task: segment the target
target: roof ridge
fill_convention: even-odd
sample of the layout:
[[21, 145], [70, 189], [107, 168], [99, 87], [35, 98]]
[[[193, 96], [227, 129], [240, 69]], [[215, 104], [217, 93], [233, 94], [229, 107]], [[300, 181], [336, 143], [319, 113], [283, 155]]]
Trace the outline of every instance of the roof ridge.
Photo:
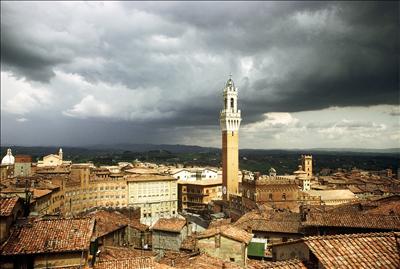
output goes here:
[[395, 233], [393, 232], [375, 232], [373, 233], [365, 233], [349, 234], [345, 234], [325, 235], [313, 236], [303, 237], [304, 241], [314, 240], [319, 239], [335, 239], [348, 238], [371, 237], [386, 237], [395, 236]]

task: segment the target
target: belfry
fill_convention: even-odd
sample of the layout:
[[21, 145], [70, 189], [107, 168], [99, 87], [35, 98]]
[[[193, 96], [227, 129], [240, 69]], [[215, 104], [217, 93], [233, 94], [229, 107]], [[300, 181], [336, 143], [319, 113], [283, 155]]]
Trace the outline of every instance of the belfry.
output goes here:
[[241, 121], [241, 112], [238, 108], [237, 103], [238, 93], [230, 74], [230, 76], [223, 90], [224, 104], [224, 108], [220, 114], [220, 124], [222, 132], [222, 167], [223, 171], [222, 174], [223, 178], [222, 187], [223, 200], [228, 201], [230, 194], [238, 194], [239, 188], [238, 182], [239, 160], [238, 141], [239, 143], [239, 129]]

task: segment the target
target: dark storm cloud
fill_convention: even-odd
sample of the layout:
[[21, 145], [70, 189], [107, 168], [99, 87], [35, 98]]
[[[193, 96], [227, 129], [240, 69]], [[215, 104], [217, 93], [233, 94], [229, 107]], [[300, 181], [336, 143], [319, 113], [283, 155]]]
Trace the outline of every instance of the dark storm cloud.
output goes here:
[[[47, 3], [27, 3], [1, 2], [1, 57], [2, 71], [11, 71], [14, 76], [26, 78], [28, 83], [40, 82], [63, 101], [55, 100], [54, 113], [63, 122], [74, 117], [79, 118], [77, 125], [92, 121], [97, 117], [112, 121], [119, 128], [125, 124], [141, 125], [146, 130], [138, 131], [138, 136], [145, 137], [148, 130], [154, 130], [156, 137], [158, 129], [191, 126], [217, 127], [219, 110], [222, 106], [222, 89], [228, 73], [232, 72], [239, 91], [239, 101], [245, 125], [262, 119], [264, 114], [270, 112], [293, 112], [323, 109], [332, 106], [364, 106], [399, 103], [399, 71], [398, 2], [268, 2], [197, 2]], [[57, 83], [58, 74], [74, 74], [81, 78], [77, 84]], [[104, 137], [114, 136], [105, 132]], [[114, 122], [121, 120], [121, 126]]]

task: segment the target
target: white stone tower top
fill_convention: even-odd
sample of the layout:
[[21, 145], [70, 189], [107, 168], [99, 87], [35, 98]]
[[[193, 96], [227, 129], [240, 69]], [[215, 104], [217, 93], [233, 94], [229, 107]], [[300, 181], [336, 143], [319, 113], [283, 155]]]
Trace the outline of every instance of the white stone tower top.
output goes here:
[[8, 165], [13, 165], [15, 161], [14, 155], [13, 157], [10, 147], [8, 150], [7, 148], [7, 153], [5, 157], [3, 157], [1, 164]]
[[59, 153], [58, 154], [61, 160], [63, 159], [63, 152], [61, 147], [59, 150]]
[[238, 108], [237, 103], [238, 94], [238, 90], [235, 86], [230, 74], [230, 77], [227, 82], [223, 90], [224, 104], [224, 108], [220, 114], [220, 124], [222, 131], [238, 131], [240, 126], [241, 120], [241, 112]]

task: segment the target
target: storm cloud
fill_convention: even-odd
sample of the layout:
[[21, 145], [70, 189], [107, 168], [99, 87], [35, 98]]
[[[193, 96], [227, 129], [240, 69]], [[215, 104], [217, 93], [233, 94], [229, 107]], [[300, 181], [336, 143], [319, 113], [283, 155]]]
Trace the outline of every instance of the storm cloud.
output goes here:
[[[55, 122], [61, 130], [75, 130], [71, 138], [61, 131], [51, 143], [86, 144], [86, 136], [93, 135], [97, 143], [118, 139], [124, 142], [187, 143], [208, 144], [206, 138], [214, 140], [214, 134], [218, 132], [218, 115], [222, 105], [222, 89], [230, 72], [239, 90], [239, 105], [242, 111], [244, 128], [248, 130], [264, 126], [268, 113], [297, 113], [327, 109], [331, 107], [371, 107], [388, 104], [392, 110], [399, 105], [399, 73], [398, 2], [191, 2], [23, 2], [1, 2], [1, 17], [2, 126], [9, 130], [2, 131], [2, 137], [9, 143], [25, 143], [23, 138], [15, 139], [14, 130], [23, 130], [30, 125], [36, 126], [35, 135], [46, 137], [46, 122]], [[286, 128], [301, 128], [297, 125], [282, 125]], [[275, 130], [275, 125], [266, 125]]]

